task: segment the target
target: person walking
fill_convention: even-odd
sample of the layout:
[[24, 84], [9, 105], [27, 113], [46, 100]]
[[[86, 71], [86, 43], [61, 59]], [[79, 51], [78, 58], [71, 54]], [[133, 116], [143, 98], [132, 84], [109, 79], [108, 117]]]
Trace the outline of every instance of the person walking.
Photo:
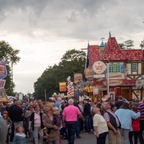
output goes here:
[[[34, 111], [31, 115], [30, 120], [29, 130], [32, 129], [33, 133], [33, 138], [34, 144], [42, 144], [43, 142], [43, 127], [44, 129], [42, 118], [43, 113], [40, 111], [40, 109], [39, 105], [37, 105], [34, 107]], [[38, 135], [40, 138], [40, 142], [38, 137]]]
[[116, 101], [115, 105], [117, 108], [118, 109], [123, 105], [124, 101], [123, 97], [121, 96], [119, 96], [117, 101]]
[[140, 116], [140, 130], [141, 136], [144, 130], [144, 97], [140, 103], [139, 103], [138, 107], [138, 111], [139, 111], [141, 115]]
[[24, 132], [24, 129], [22, 125], [18, 125], [16, 128], [16, 135], [15, 133], [13, 144], [26, 144], [27, 143], [26, 140], [26, 136]]
[[103, 109], [105, 110], [104, 115], [104, 117], [107, 123], [108, 129], [109, 129], [108, 134], [109, 144], [121, 144], [121, 136], [119, 128], [120, 128], [120, 123], [116, 115], [112, 112], [111, 107], [111, 106], [108, 102], [104, 102], [102, 105]]
[[8, 113], [9, 112], [5, 111], [3, 113], [3, 119], [6, 121], [7, 125], [7, 130], [8, 128], [7, 135], [6, 144], [9, 144], [9, 137], [11, 129], [11, 121], [8, 115]]
[[6, 142], [7, 134], [7, 129], [8, 131], [7, 127], [7, 124], [5, 120], [0, 116], [0, 144], [5, 144]]
[[53, 104], [48, 102], [45, 104], [45, 113], [43, 115], [43, 123], [46, 130], [46, 135], [48, 135], [45, 141], [47, 142], [45, 143], [52, 144], [59, 144], [59, 137], [60, 135], [59, 130], [60, 120], [59, 122], [59, 117], [56, 116], [56, 118], [53, 114]]
[[140, 112], [138, 112], [136, 113], [129, 109], [129, 104], [125, 102], [124, 102], [120, 109], [118, 109], [115, 113], [117, 116], [121, 124], [121, 134], [123, 138], [123, 144], [129, 144], [129, 131], [131, 130], [132, 124], [132, 119], [138, 119], [136, 118], [140, 117]]
[[79, 107], [74, 106], [73, 103], [74, 105], [74, 101], [73, 99], [69, 99], [68, 102], [69, 105], [68, 106], [64, 108], [62, 115], [62, 122], [64, 126], [65, 124], [68, 130], [68, 143], [70, 144], [74, 144], [75, 135], [77, 123], [78, 117], [79, 115], [83, 120], [83, 116], [78, 108]]
[[97, 141], [97, 143], [95, 144], [105, 144], [107, 133], [108, 135], [108, 129], [107, 124], [103, 116], [101, 115], [100, 110], [98, 107], [94, 106], [93, 108], [94, 118], [93, 116], [93, 121], [94, 133], [96, 137]]
[[10, 107], [8, 112], [9, 114], [9, 116], [12, 122], [12, 124], [14, 127], [13, 131], [15, 135], [16, 126], [17, 127], [18, 125], [22, 125], [23, 127], [23, 122], [24, 116], [23, 109], [21, 107], [21, 101], [15, 101], [14, 105]]
[[[139, 139], [139, 143], [142, 144], [144, 144], [144, 142], [142, 134], [140, 131], [140, 121], [139, 123], [140, 119], [141, 118], [136, 118], [138, 119], [133, 119], [132, 122], [132, 131], [129, 132], [129, 138], [130, 144], [134, 144], [132, 143], [137, 144], [138, 143], [138, 139]], [[132, 105], [131, 108], [136, 114], [137, 112], [137, 106], [136, 105]]]
[[83, 112], [85, 120], [85, 131], [88, 133], [90, 133], [92, 127], [91, 118], [92, 120], [91, 111], [91, 106], [89, 102], [89, 99], [85, 98], [87, 99], [84, 99], [84, 105]]

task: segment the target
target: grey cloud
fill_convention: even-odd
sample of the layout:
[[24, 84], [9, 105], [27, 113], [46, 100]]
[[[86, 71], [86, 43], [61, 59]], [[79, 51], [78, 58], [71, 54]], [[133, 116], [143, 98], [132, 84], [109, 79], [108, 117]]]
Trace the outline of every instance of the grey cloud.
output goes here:
[[5, 29], [9, 32], [15, 32], [24, 34], [33, 37], [35, 36], [34, 31], [39, 30], [43, 32], [46, 37], [51, 35], [51, 33], [60, 37], [68, 37], [82, 39], [94, 39], [102, 35], [108, 34], [109, 30], [119, 35], [122, 35], [128, 33], [135, 33], [139, 32], [143, 29], [144, 25], [142, 23], [144, 16], [143, 9], [144, 1], [142, 0], [137, 1], [133, 0], [121, 1], [123, 0], [101, 0], [103, 1], [97, 0], [61, 0], [63, 1], [55, 0], [2, 0], [0, 2], [0, 13], [1, 22], [0, 26], [1, 26], [0, 30]]

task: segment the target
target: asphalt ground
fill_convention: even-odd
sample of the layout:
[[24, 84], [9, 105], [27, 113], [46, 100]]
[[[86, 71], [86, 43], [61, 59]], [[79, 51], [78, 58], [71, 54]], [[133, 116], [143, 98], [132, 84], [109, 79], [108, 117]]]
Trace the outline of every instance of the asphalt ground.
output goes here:
[[[80, 134], [81, 138], [75, 138], [75, 144], [96, 144], [96, 138], [94, 134], [92, 133], [84, 133], [86, 132]], [[68, 144], [68, 141], [67, 140], [63, 140], [63, 143], [61, 144]]]
[[[94, 134], [92, 133], [87, 133], [83, 132], [80, 134], [81, 138], [75, 138], [75, 143], [73, 144], [96, 144], [96, 139]], [[62, 140], [62, 144], [68, 144], [68, 141], [66, 140]], [[32, 144], [32, 142], [31, 141], [27, 139], [27, 144]], [[12, 144], [14, 143], [9, 143]]]
[[[96, 144], [96, 139], [95, 135], [91, 132], [92, 133], [81, 132], [80, 136], [82, 137], [80, 138], [75, 138], [75, 140], [74, 144]], [[62, 140], [62, 144], [68, 144], [68, 141], [66, 140]], [[29, 139], [27, 139], [27, 144], [33, 144], [32, 141], [31, 143]], [[107, 136], [106, 143], [104, 144], [108, 144], [108, 138]], [[9, 143], [12, 144], [14, 143]], [[143, 135], [144, 137], [144, 134]]]

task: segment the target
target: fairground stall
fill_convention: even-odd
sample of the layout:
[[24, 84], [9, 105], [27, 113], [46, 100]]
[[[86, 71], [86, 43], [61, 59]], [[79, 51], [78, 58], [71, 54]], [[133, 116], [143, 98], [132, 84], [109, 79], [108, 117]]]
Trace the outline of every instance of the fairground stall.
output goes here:
[[112, 99], [117, 99], [120, 95], [125, 97], [125, 98], [129, 100], [132, 99], [141, 99], [144, 95], [144, 60], [143, 50], [141, 49], [122, 49], [119, 45], [115, 37], [111, 37], [111, 34], [108, 39], [107, 43], [104, 44], [103, 41], [100, 46], [96, 45], [92, 45], [88, 44], [87, 51], [87, 65], [85, 71], [85, 76], [90, 84], [89, 90], [87, 90], [93, 98], [94, 99], [98, 99], [107, 94], [111, 96]]

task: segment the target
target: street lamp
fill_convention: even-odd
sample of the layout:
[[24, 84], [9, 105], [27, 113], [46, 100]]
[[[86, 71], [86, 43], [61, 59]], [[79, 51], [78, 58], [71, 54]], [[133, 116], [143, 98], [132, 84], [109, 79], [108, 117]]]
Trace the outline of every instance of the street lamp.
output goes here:
[[47, 101], [46, 90], [46, 88], [44, 91], [45, 101]]
[[107, 83], [107, 93], [109, 97], [109, 63], [107, 63], [107, 75], [106, 79]]

